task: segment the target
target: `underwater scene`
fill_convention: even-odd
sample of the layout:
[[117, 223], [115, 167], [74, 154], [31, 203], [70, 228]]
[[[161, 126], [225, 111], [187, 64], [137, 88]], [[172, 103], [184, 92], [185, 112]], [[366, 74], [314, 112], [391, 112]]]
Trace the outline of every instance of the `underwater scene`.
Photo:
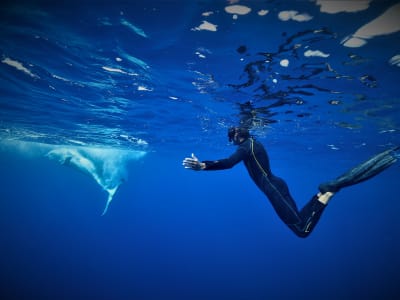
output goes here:
[[[400, 299], [400, 202], [396, 187], [400, 181], [400, 11], [399, 0], [246, 0], [28, 1], [5, 1], [0, 7], [0, 204], [0, 299], [116, 299], [120, 300], [285, 299]], [[305, 226], [294, 220], [290, 216], [304, 220]], [[304, 211], [312, 203], [312, 210], [306, 215]], [[282, 207], [296, 207], [289, 212]]]

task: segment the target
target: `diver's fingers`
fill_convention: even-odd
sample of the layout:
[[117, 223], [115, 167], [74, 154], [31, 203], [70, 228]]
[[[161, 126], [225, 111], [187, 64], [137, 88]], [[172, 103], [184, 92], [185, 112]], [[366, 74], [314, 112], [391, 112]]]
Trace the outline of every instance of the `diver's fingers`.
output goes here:
[[182, 163], [185, 166], [190, 166], [188, 167], [196, 166], [198, 165], [198, 161], [191, 158], [185, 158]]
[[198, 159], [192, 154], [192, 158], [185, 158], [182, 163], [182, 164], [186, 169], [199, 170], [201, 169], [201, 165]]
[[183, 162], [184, 161], [198, 161], [198, 159], [194, 154], [193, 152], [191, 155], [191, 157], [188, 157], [184, 158]]
[[191, 157], [187, 157], [183, 159], [182, 164], [186, 169], [190, 169], [198, 171], [203, 169], [206, 167], [205, 163], [203, 163], [196, 157], [194, 153], [191, 153]]
[[197, 160], [190, 158], [185, 158], [183, 161], [183, 163], [196, 163], [197, 161]]

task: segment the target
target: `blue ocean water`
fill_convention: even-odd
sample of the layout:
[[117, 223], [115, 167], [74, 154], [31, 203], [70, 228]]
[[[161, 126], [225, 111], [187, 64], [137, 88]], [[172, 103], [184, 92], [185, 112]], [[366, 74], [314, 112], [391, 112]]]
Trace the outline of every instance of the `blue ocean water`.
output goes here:
[[13, 1], [1, 5], [0, 32], [0, 154], [1, 177], [0, 244], [0, 299], [396, 299], [400, 298], [399, 219], [400, 204], [396, 193], [400, 170], [398, 163], [371, 180], [343, 190], [333, 198], [314, 232], [306, 239], [299, 239], [279, 220], [268, 201], [250, 179], [243, 164], [227, 171], [195, 172], [183, 169], [181, 162], [193, 152], [201, 159], [217, 159], [229, 156], [235, 149], [226, 139], [227, 127], [244, 123], [267, 148], [274, 173], [286, 180], [299, 207], [303, 206], [317, 190], [318, 184], [334, 177], [377, 152], [400, 144], [400, 90], [398, 86], [400, 71], [400, 1], [273, 1], [152, 1], [88, 1], [61, 3], [46, 1]]

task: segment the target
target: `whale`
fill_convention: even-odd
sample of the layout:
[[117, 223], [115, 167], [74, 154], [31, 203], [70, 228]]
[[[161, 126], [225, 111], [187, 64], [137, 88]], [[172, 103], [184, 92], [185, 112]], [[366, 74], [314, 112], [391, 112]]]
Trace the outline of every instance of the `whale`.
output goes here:
[[144, 151], [122, 150], [109, 148], [74, 146], [58, 146], [48, 152], [46, 155], [49, 159], [56, 161], [61, 165], [71, 167], [92, 178], [108, 195], [105, 207], [102, 213], [102, 216], [106, 214], [113, 199], [120, 185], [126, 181], [126, 163], [130, 160], [136, 160], [142, 157], [145, 153]]

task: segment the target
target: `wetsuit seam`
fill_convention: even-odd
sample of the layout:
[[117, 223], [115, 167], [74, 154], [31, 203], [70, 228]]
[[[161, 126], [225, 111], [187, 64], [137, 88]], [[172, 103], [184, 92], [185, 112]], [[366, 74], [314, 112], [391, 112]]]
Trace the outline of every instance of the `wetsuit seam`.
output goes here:
[[262, 172], [267, 178], [269, 177], [267, 173], [258, 161], [255, 155], [254, 150], [254, 141], [255, 140], [251, 139], [251, 152], [254, 159], [257, 165]]
[[[266, 179], [269, 185], [278, 193], [281, 198], [281, 199], [297, 218], [300, 218], [299, 223], [300, 223], [301, 222], [301, 218], [299, 217], [297, 212], [293, 209], [291, 205], [289, 205], [285, 198], [275, 186], [269, 179], [267, 176]], [[299, 224], [297, 223], [292, 224], [294, 225]]]
[[[285, 198], [280, 192], [272, 183], [269, 179], [269, 177], [265, 170], [263, 169], [261, 165], [258, 161], [255, 155], [254, 150], [254, 141], [255, 140], [251, 139], [251, 149], [252, 155], [254, 159], [261, 171], [264, 175], [268, 183], [279, 195], [283, 201], [286, 205], [292, 212], [295, 216], [299, 218], [298, 214], [288, 203]], [[299, 222], [301, 222], [301, 217], [300, 220]]]

